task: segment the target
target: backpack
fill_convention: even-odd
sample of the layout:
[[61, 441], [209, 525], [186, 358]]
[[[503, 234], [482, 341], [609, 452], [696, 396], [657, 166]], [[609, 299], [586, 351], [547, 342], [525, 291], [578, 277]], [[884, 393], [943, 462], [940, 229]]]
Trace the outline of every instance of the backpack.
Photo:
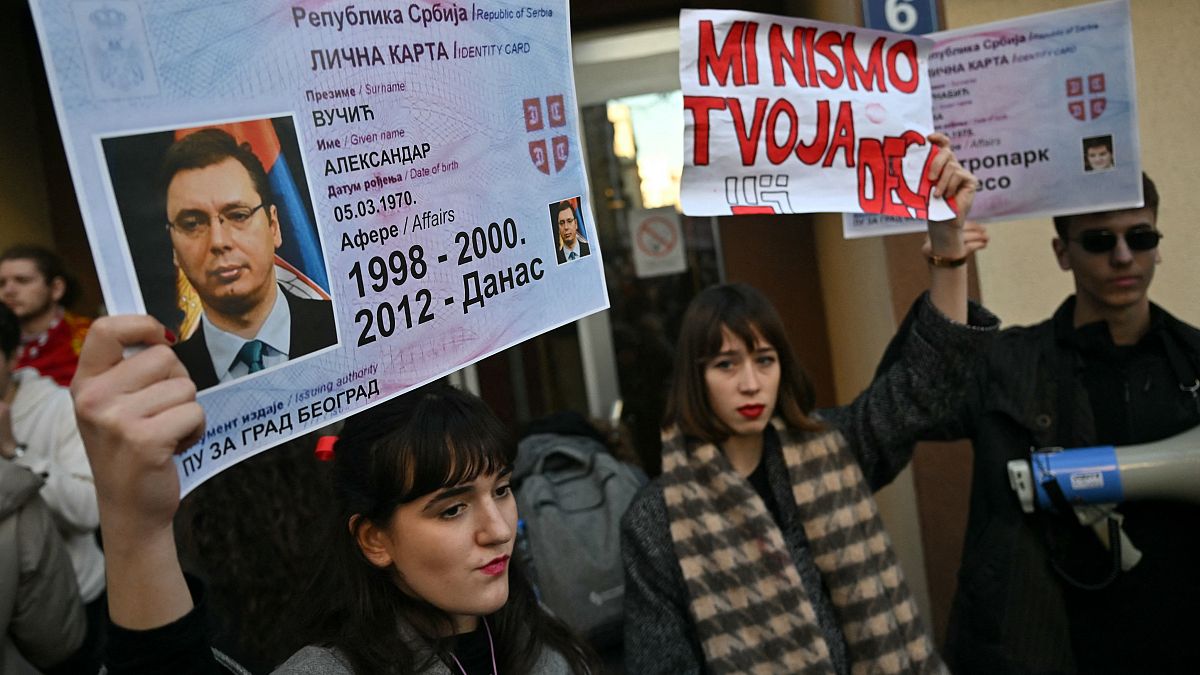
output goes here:
[[525, 527], [526, 545], [536, 572], [535, 582], [542, 603], [569, 626], [597, 644], [619, 643], [622, 633], [624, 582], [619, 529], [620, 519], [647, 478], [639, 470], [614, 458], [599, 441], [581, 436], [541, 433], [524, 438], [519, 444], [513, 475], [518, 509]]

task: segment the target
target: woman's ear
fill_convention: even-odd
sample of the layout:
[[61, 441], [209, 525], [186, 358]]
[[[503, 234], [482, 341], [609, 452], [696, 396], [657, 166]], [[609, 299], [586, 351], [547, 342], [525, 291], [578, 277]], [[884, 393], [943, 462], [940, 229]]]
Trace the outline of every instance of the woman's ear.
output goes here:
[[380, 568], [386, 568], [392, 566], [393, 560], [390, 550], [390, 541], [386, 529], [378, 526], [360, 514], [356, 514], [349, 519], [348, 526], [350, 531], [365, 558], [372, 564]]

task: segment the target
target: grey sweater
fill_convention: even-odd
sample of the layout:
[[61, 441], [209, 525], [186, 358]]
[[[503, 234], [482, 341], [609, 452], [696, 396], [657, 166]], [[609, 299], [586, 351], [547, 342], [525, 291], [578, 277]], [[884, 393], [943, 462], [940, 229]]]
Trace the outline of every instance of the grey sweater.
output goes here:
[[[300, 650], [274, 671], [275, 675], [355, 675], [349, 664], [338, 651], [331, 648], [309, 646]], [[572, 675], [566, 659], [556, 651], [546, 650], [541, 655], [529, 675]], [[431, 666], [422, 675], [458, 675], [445, 666], [441, 661], [434, 660]]]
[[31, 675], [38, 672], [34, 667], [45, 668], [58, 664], [71, 654], [84, 640], [86, 621], [75, 576], [66, 546], [57, 532], [49, 509], [38, 495], [44, 481], [24, 467], [0, 457], [0, 672], [9, 675]]
[[[909, 329], [895, 337], [889, 354], [897, 354], [894, 362], [882, 364], [873, 383], [848, 406], [817, 411], [816, 415], [845, 436], [872, 490], [888, 485], [911, 459], [913, 445], [924, 431], [944, 421], [953, 411], [976, 354], [985, 347], [998, 328], [999, 322], [988, 310], [972, 305], [967, 326], [953, 323], [934, 308], [925, 295], [914, 305]], [[688, 591], [675, 555], [661, 485], [656, 480], [641, 491], [622, 519], [622, 552], [626, 575], [625, 614], [625, 655], [627, 672], [640, 674], [656, 673], [678, 675], [704, 672], [704, 658], [690, 613]], [[841, 628], [811, 555], [781, 455], [769, 446], [764, 454], [769, 481], [780, 508], [780, 528], [811, 601], [838, 673], [849, 673], [849, 661]], [[773, 434], [767, 441], [779, 445]]]

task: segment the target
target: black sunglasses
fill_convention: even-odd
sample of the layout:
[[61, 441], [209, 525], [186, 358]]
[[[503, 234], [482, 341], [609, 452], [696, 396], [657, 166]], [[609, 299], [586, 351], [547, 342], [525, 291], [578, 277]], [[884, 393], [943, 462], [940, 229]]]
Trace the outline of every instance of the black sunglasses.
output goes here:
[[[1118, 235], [1110, 230], [1100, 229], [1084, 230], [1077, 239], [1073, 240], [1081, 244], [1083, 249], [1092, 253], [1104, 253], [1112, 250], [1117, 246]], [[1129, 249], [1133, 251], [1146, 251], [1156, 248], [1163, 237], [1161, 232], [1151, 229], [1140, 229], [1126, 232], [1123, 237]]]

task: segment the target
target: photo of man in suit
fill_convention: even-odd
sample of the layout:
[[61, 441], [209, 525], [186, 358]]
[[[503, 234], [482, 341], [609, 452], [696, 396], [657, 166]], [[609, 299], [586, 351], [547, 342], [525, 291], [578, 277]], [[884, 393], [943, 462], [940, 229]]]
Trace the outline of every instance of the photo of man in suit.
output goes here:
[[1085, 171], [1105, 171], [1111, 169], [1115, 166], [1112, 144], [1112, 135], [1083, 139], [1084, 161]]
[[193, 334], [174, 348], [199, 390], [267, 369], [338, 342], [331, 302], [302, 298], [284, 290], [277, 281], [275, 253], [283, 242], [277, 207], [262, 163], [246, 143], [239, 144], [227, 131], [209, 127], [182, 137], [167, 149], [160, 174], [166, 202], [166, 218], [175, 264], [197, 293], [203, 314]]
[[553, 223], [555, 227], [559, 244], [556, 250], [557, 261], [559, 265], [590, 255], [590, 249], [588, 243], [581, 238], [579, 232], [579, 221], [573, 201], [569, 199], [552, 204], [550, 208]]

